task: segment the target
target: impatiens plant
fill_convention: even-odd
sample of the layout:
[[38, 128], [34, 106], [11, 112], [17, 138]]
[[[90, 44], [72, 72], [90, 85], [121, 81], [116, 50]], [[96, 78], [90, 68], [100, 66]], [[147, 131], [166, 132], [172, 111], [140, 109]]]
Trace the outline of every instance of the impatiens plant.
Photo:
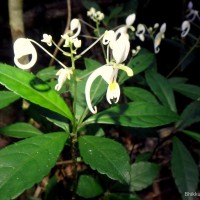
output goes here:
[[[0, 151], [0, 200], [14, 199], [24, 191], [39, 183], [43, 180], [48, 179], [48, 183], [46, 187], [45, 199], [48, 199], [48, 190], [59, 181], [50, 172], [55, 169], [57, 173], [63, 173], [62, 169], [66, 166], [70, 166], [71, 172], [70, 179], [66, 184], [70, 194], [70, 198], [74, 199], [78, 196], [83, 198], [116, 199], [140, 199], [137, 192], [151, 185], [158, 176], [161, 167], [150, 159], [153, 155], [148, 158], [134, 162], [129, 156], [128, 150], [117, 141], [107, 138], [101, 125], [106, 124], [134, 129], [138, 128], [149, 129], [154, 128], [158, 130], [164, 125], [168, 126], [170, 134], [166, 137], [172, 139], [173, 148], [172, 155], [172, 172], [179, 191], [183, 196], [185, 192], [195, 192], [198, 182], [198, 171], [197, 166], [190, 153], [179, 139], [172, 136], [180, 131], [195, 138], [196, 134], [184, 129], [187, 125], [188, 113], [194, 112], [195, 107], [199, 111], [199, 101], [194, 102], [190, 105], [179, 115], [176, 105], [174, 91], [178, 91], [186, 96], [190, 96], [188, 87], [194, 88], [199, 93], [193, 99], [198, 99], [200, 95], [200, 89], [185, 83], [181, 78], [173, 79], [168, 79], [157, 72], [154, 52], [156, 55], [160, 50], [161, 41], [165, 38], [167, 27], [166, 22], [161, 25], [157, 24], [149, 28], [144, 24], [138, 24], [134, 28], [136, 13], [129, 13], [125, 19], [124, 24], [106, 30], [103, 26], [105, 17], [102, 12], [92, 7], [86, 14], [96, 26], [96, 28], [81, 19], [75, 18], [71, 20], [70, 29], [61, 36], [64, 40], [64, 44], [62, 48], [58, 46], [51, 35], [45, 33], [40, 41], [50, 46], [55, 46], [68, 59], [70, 64], [66, 65], [35, 40], [28, 38], [19, 38], [14, 43], [14, 62], [16, 67], [1, 63], [0, 70], [0, 83], [11, 91], [2, 91], [1, 95], [7, 100], [1, 100], [0, 109], [22, 97], [27, 109], [34, 110], [37, 116], [42, 116], [47, 124], [52, 124], [56, 127], [56, 131], [44, 133], [28, 123], [21, 122], [0, 128], [0, 133], [20, 140], [8, 146]], [[44, 51], [58, 63], [59, 68], [49, 67], [42, 69], [35, 74], [29, 71], [32, 67], [36, 68], [38, 56], [36, 46]], [[186, 37], [190, 30], [190, 22], [200, 17], [190, 2], [188, 6], [189, 12], [185, 17], [190, 19], [184, 21], [181, 28], [181, 36]], [[82, 23], [93, 27], [95, 41], [84, 49], [84, 40], [80, 40]], [[95, 59], [88, 58], [85, 56], [97, 46], [101, 49], [105, 61], [101, 63]], [[133, 39], [144, 43], [147, 38], [152, 40], [154, 53], [133, 43]], [[27, 64], [20, 61], [21, 57], [29, 55], [30, 60]], [[136, 83], [143, 75], [144, 84]], [[191, 119], [189, 124], [199, 121], [199, 115], [196, 121]], [[179, 170], [178, 164], [182, 164], [184, 169]], [[107, 184], [113, 186], [106, 188], [102, 186]], [[193, 175], [189, 181], [190, 171]], [[78, 62], [85, 68], [80, 68]], [[135, 80], [136, 86], [131, 85]], [[186, 157], [184, 163], [183, 153]], [[130, 86], [125, 85], [129, 81]]]

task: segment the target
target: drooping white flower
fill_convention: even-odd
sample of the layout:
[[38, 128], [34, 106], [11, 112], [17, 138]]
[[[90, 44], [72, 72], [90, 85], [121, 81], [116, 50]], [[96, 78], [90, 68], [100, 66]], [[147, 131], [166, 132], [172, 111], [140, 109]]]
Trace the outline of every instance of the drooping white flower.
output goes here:
[[52, 36], [47, 34], [43, 34], [43, 39], [41, 41], [45, 43], [49, 46], [52, 46]]
[[59, 91], [67, 79], [70, 80], [70, 76], [74, 73], [73, 72], [71, 68], [63, 68], [59, 70], [56, 74], [58, 77], [58, 84], [56, 84], [55, 89], [55, 90]]
[[89, 77], [86, 83], [85, 91], [86, 101], [89, 109], [93, 114], [97, 113], [97, 106], [93, 107], [91, 102], [90, 93], [91, 87], [95, 79], [99, 76], [101, 76], [105, 81], [108, 85], [107, 91], [106, 94], [107, 101], [111, 104], [111, 99], [116, 99], [115, 102], [116, 103], [117, 103], [120, 97], [120, 89], [119, 84], [118, 84], [116, 79], [117, 79], [118, 70], [120, 69], [125, 71], [126, 72], [128, 76], [133, 76], [133, 72], [132, 69], [124, 65], [120, 64], [107, 64], [100, 67], [93, 71], [91, 75]]
[[[37, 53], [35, 48], [32, 44], [30, 40], [26, 38], [18, 38], [14, 43], [14, 47], [13, 45], [14, 51], [14, 62], [16, 66], [22, 69], [30, 69], [36, 63], [37, 59]], [[29, 63], [25, 64], [20, 63], [19, 59], [23, 57], [24, 56], [29, 56], [27, 55], [31, 55], [31, 59]]]
[[183, 21], [183, 22], [181, 26], [182, 34], [181, 32], [181, 37], [184, 37], [189, 33], [190, 29], [190, 22], [187, 20]]
[[[81, 24], [79, 20], [79, 19], [74, 18], [73, 20], [72, 18], [70, 25], [70, 29], [73, 33], [73, 35], [71, 37], [73, 40], [75, 38], [80, 34], [81, 30]], [[75, 29], [77, 31], [74, 33]]]
[[145, 40], [144, 33], [145, 35], [145, 26], [142, 24], [138, 24], [136, 34], [137, 38], [138, 36], [140, 40], [143, 41]]
[[188, 15], [187, 13], [186, 18], [189, 20], [187, 21], [193, 22], [197, 17], [198, 19], [199, 20], [200, 20], [199, 11], [194, 9], [193, 8], [193, 4], [191, 0], [188, 4]]
[[159, 46], [160, 46], [161, 41], [165, 36], [166, 27], [166, 23], [163, 23], [160, 28], [160, 30], [157, 34], [154, 40], [154, 49], [155, 53], [158, 53], [160, 50]]

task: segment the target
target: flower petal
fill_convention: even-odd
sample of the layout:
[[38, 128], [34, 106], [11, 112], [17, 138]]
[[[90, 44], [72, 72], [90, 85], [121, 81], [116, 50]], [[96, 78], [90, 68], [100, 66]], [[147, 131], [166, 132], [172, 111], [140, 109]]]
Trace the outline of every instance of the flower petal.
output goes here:
[[111, 99], [116, 99], [115, 102], [116, 104], [119, 100], [120, 96], [120, 88], [118, 83], [117, 82], [113, 82], [109, 84], [107, 89], [106, 98], [109, 104], [112, 104]]
[[75, 38], [80, 34], [81, 30], [81, 24], [79, 20], [75, 18], [73, 19], [72, 20], [70, 24], [70, 30], [73, 31], [77, 29], [76, 33], [72, 36], [71, 37], [73, 40]]
[[[34, 46], [32, 44], [30, 40], [25, 38], [18, 38], [14, 43], [14, 61], [17, 67], [21, 68], [22, 69], [28, 69], [32, 67], [36, 63], [37, 59], [37, 53]], [[32, 57], [29, 63], [25, 64], [21, 64], [18, 60], [24, 56], [30, 55], [30, 53]]]
[[136, 16], [134, 12], [133, 14], [129, 15], [126, 19], [126, 24], [127, 26], [131, 26], [134, 22], [136, 18]]
[[181, 28], [182, 30], [181, 37], [185, 37], [188, 33], [190, 30], [190, 22], [187, 20], [185, 20], [182, 24]]
[[90, 92], [92, 84], [94, 81], [98, 76], [102, 76], [103, 79], [109, 84], [111, 76], [112, 76], [113, 68], [112, 66], [108, 65], [104, 65], [100, 67], [93, 71], [91, 75], [89, 77], [86, 83], [85, 92], [86, 101], [89, 109], [93, 114], [97, 113], [97, 109], [96, 105], [94, 108], [92, 105], [90, 96]]
[[124, 62], [126, 59], [130, 50], [130, 45], [129, 38], [128, 34], [121, 34], [121, 36], [114, 42], [112, 48], [113, 46], [113, 50], [112, 53], [115, 60], [117, 64], [120, 63]]

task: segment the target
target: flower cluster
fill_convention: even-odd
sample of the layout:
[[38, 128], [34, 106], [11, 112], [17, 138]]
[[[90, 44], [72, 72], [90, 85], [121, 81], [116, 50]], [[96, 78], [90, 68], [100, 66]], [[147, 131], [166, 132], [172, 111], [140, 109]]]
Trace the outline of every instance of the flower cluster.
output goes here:
[[200, 20], [199, 11], [194, 9], [193, 7], [193, 3], [190, 1], [188, 4], [187, 9], [188, 7], [187, 12], [186, 17], [185, 15], [186, 20], [184, 20], [181, 26], [181, 31], [182, 29], [181, 36], [182, 37], [188, 36], [187, 35], [189, 32], [191, 27], [191, 23], [197, 18], [199, 20]]
[[99, 22], [103, 20], [104, 18], [104, 14], [102, 12], [98, 11], [96, 11], [96, 9], [92, 7], [91, 7], [89, 11], [87, 12], [87, 16], [89, 16], [93, 21], [98, 23]]
[[[151, 37], [154, 37], [154, 31], [155, 33], [158, 28], [159, 28], [159, 24], [157, 22], [152, 29], [152, 27], [147, 28], [144, 24], [138, 24], [137, 29], [135, 34], [142, 42], [145, 41], [145, 35], [146, 31]], [[154, 39], [154, 52], [157, 53], [160, 51], [159, 47], [163, 38], [165, 37], [166, 25], [166, 23], [163, 23], [160, 27], [160, 29], [158, 33], [156, 35]], [[136, 52], [137, 54], [137, 51]]]
[[[133, 72], [132, 69], [122, 64], [127, 58], [130, 50], [130, 45], [129, 36], [127, 32], [127, 31], [135, 21], [135, 14], [131, 14], [133, 15], [129, 15], [126, 19], [126, 24], [122, 26], [114, 32], [113, 30], [106, 31], [103, 38], [103, 44], [108, 46], [107, 47], [107, 59], [108, 63], [100, 67], [92, 72], [87, 81], [86, 84], [85, 90], [86, 100], [88, 107], [94, 115], [97, 111], [97, 106], [93, 107], [91, 101], [90, 95], [90, 91], [92, 84], [97, 77], [100, 76], [104, 79], [103, 80], [108, 84], [106, 95], [107, 102], [111, 104], [113, 99], [116, 104], [119, 100], [120, 94], [120, 88], [118, 83], [117, 82], [118, 71], [119, 69], [124, 70], [127, 74], [129, 76], [133, 76]], [[111, 59], [110, 56], [110, 49], [111, 51]]]
[[[73, 73], [73, 69], [74, 68], [65, 66], [63, 63], [58, 60], [51, 54], [39, 44], [35, 41], [31, 39], [27, 38], [20, 38], [15, 41], [14, 46], [14, 61], [16, 65], [17, 66], [22, 69], [29, 69], [34, 66], [37, 60], [37, 53], [32, 43], [36, 44], [37, 45], [41, 48], [48, 54], [56, 60], [63, 68], [59, 69], [55, 76], [58, 76], [58, 84], [56, 84], [55, 89], [55, 90], [59, 91], [67, 79], [70, 80], [70, 77]], [[77, 38], [81, 31], [81, 25], [79, 20], [75, 18], [74, 20], [73, 18], [70, 24], [70, 30], [65, 34], [60, 36], [65, 39], [65, 43], [62, 47], [68, 47], [72, 48], [70, 53], [66, 52], [59, 48], [53, 40], [51, 35], [46, 34], [43, 34], [43, 38], [41, 41], [45, 43], [49, 46], [53, 46], [51, 45], [53, 44], [58, 48], [61, 50], [64, 55], [69, 56], [72, 54], [76, 54], [76, 50], [81, 47], [81, 42], [82, 41]], [[27, 55], [31, 55], [31, 59], [29, 63], [23, 64], [19, 61], [21, 57], [25, 56]]]
[[[15, 53], [14, 61], [16, 65], [20, 68], [25, 69], [29, 69], [36, 63], [37, 59], [37, 53], [32, 43], [36, 44], [57, 61], [62, 67], [62, 68], [57, 71], [56, 76], [58, 76], [58, 81], [55, 87], [55, 90], [59, 91], [67, 80], [70, 80], [72, 75], [74, 74], [75, 67], [74, 62], [97, 43], [97, 42], [101, 41], [106, 50], [106, 63], [100, 67], [94, 70], [90, 75], [87, 80], [85, 88], [85, 96], [88, 107], [91, 112], [95, 114], [97, 111], [97, 107], [92, 105], [90, 94], [91, 88], [94, 81], [97, 77], [101, 76], [108, 85], [106, 93], [106, 98], [109, 104], [116, 103], [119, 101], [120, 95], [120, 87], [117, 81], [118, 73], [119, 70], [124, 70], [129, 77], [133, 76], [133, 70], [124, 64], [127, 59], [130, 52], [130, 45], [129, 30], [135, 33], [136, 37], [138, 37], [142, 42], [145, 40], [146, 34], [153, 38], [154, 44], [154, 49], [155, 53], [158, 53], [160, 49], [159, 48], [161, 41], [165, 36], [166, 27], [166, 23], [163, 23], [160, 27], [159, 24], [155, 24], [153, 28], [151, 27], [147, 28], [144, 24], [138, 24], [136, 30], [133, 25], [135, 21], [136, 17], [135, 12], [127, 17], [124, 24], [120, 26], [116, 29], [110, 30], [106, 30], [102, 36], [94, 42], [91, 46], [87, 48], [81, 53], [75, 56], [77, 53], [77, 49], [81, 47], [82, 41], [78, 39], [78, 37], [81, 31], [81, 24], [79, 20], [75, 18], [71, 20], [70, 26], [70, 30], [68, 32], [60, 36], [65, 40], [63, 47], [69, 48], [69, 52], [65, 51], [56, 45], [52, 38], [52, 36], [45, 33], [41, 41], [45, 43], [49, 46], [55, 45], [64, 55], [69, 56], [72, 62], [72, 67], [67, 67], [50, 53], [43, 47], [35, 41], [27, 38], [20, 38], [14, 42], [14, 55]], [[104, 14], [92, 7], [87, 13], [88, 16], [97, 23], [104, 19]], [[33, 56], [28, 64], [22, 64], [19, 60], [22, 56], [29, 55]], [[142, 47], [136, 45], [136, 49], [132, 49], [132, 56], [136, 56]]]

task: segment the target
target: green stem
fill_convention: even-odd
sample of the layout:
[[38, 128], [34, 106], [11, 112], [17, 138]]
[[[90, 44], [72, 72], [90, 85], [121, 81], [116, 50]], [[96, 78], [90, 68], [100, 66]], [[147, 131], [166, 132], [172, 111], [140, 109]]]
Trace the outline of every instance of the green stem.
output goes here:
[[77, 128], [76, 113], [77, 95], [77, 84], [75, 68], [75, 60], [76, 60], [73, 53], [74, 52], [73, 48], [73, 44], [71, 43], [70, 42], [69, 46], [71, 54], [70, 56], [71, 62], [71, 67], [73, 71], [73, 77], [74, 89], [73, 87], [74, 93], [73, 110], [73, 114], [74, 116], [72, 124], [71, 142], [71, 148], [72, 166], [72, 177], [73, 179], [71, 191], [72, 191], [72, 200], [73, 200], [76, 198], [76, 194], [77, 178], [78, 174], [77, 169], [77, 157], [76, 152], [77, 136]]
[[[105, 61], [107, 61], [107, 58], [105, 50], [103, 45], [101, 41], [100, 42], [101, 46], [104, 57]], [[100, 35], [99, 24], [97, 21], [96, 26], [97, 34], [100, 39], [101, 33]]]
[[168, 79], [181, 65], [187, 58], [198, 45], [199, 44], [200, 36], [195, 43], [187, 53], [180, 61], [173, 70], [171, 70], [169, 74], [167, 76]]
[[71, 148], [72, 164], [72, 177], [73, 181], [71, 190], [72, 192], [72, 199], [75, 199], [76, 194], [77, 180], [78, 173], [77, 172], [77, 162], [76, 149], [77, 137], [77, 133], [71, 133]]

